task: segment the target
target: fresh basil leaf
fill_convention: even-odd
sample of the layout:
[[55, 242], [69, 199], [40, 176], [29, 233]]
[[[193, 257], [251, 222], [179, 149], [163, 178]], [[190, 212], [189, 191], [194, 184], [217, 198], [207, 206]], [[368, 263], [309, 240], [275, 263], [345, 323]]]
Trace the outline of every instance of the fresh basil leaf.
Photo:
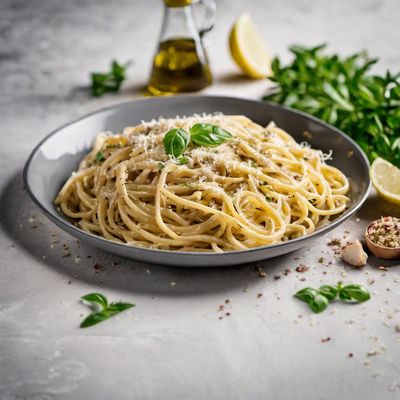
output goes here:
[[119, 90], [122, 83], [126, 78], [126, 71], [130, 64], [130, 61], [124, 64], [120, 64], [114, 60], [111, 64], [111, 68], [109, 72], [103, 73], [91, 73], [92, 87], [92, 95], [96, 97], [100, 96], [108, 92], [116, 92]]
[[99, 304], [102, 308], [107, 308], [108, 304], [106, 297], [104, 295], [97, 293], [91, 293], [81, 297], [81, 299], [91, 303]]
[[221, 144], [233, 137], [230, 133], [223, 129], [218, 126], [210, 124], [202, 123], [197, 123], [190, 128], [191, 141], [197, 145], [204, 146], [216, 146]]
[[184, 129], [180, 128], [169, 130], [164, 137], [163, 142], [166, 153], [175, 157], [179, 157], [186, 149], [190, 142], [190, 136]]
[[118, 313], [131, 308], [135, 306], [136, 305], [128, 303], [120, 302], [116, 302], [112, 303], [108, 306], [107, 311], [112, 315], [114, 315]]
[[116, 314], [135, 306], [134, 304], [122, 302], [113, 302], [109, 304], [105, 296], [101, 294], [97, 293], [92, 293], [81, 297], [81, 299], [91, 303], [93, 306], [100, 305], [102, 310], [89, 314], [82, 322], [80, 326], [82, 328], [89, 327], [105, 320], [111, 317]]
[[94, 313], [91, 314], [82, 321], [80, 325], [81, 328], [86, 328], [94, 325], [110, 318], [110, 314], [106, 311], [102, 311]]
[[351, 301], [352, 299], [350, 295], [346, 292], [342, 290], [339, 293], [339, 298], [344, 301]]
[[294, 296], [298, 298], [303, 301], [307, 302], [308, 303], [315, 298], [315, 297], [318, 293], [315, 289], [308, 287], [305, 288], [300, 290], [294, 295]]
[[337, 287], [332, 286], [328, 285], [322, 285], [318, 290], [318, 292], [324, 296], [329, 300], [333, 300], [336, 298], [339, 291]]
[[344, 293], [349, 297], [354, 300], [358, 302], [364, 302], [370, 299], [370, 297], [371, 297], [369, 292], [364, 286], [356, 284], [350, 284], [352, 285], [348, 285], [344, 286], [341, 290], [341, 293]]
[[308, 304], [311, 310], [315, 313], [320, 313], [324, 311], [328, 306], [329, 302], [327, 298], [321, 294], [318, 294], [314, 296], [314, 298], [309, 301]]

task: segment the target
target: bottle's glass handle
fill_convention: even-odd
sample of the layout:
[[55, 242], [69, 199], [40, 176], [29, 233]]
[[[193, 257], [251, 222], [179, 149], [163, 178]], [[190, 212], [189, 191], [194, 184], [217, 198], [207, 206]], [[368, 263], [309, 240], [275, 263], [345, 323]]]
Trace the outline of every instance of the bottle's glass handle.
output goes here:
[[214, 24], [216, 13], [216, 4], [214, 0], [199, 0], [195, 5], [195, 6], [199, 5], [203, 7], [204, 9], [204, 14], [202, 23], [199, 27], [198, 29], [200, 37], [203, 37], [204, 34], [212, 30]]

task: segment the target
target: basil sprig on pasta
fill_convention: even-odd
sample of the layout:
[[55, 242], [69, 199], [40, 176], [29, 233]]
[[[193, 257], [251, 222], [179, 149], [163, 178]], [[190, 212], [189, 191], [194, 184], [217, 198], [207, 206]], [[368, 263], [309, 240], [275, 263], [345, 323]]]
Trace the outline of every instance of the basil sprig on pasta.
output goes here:
[[201, 146], [207, 146], [205, 147], [217, 146], [232, 138], [231, 134], [218, 126], [205, 123], [197, 123], [190, 128], [190, 134], [182, 128], [176, 128], [167, 132], [163, 140], [166, 153], [175, 157], [180, 157], [192, 141], [193, 145]]
[[166, 153], [175, 157], [179, 157], [186, 149], [190, 142], [190, 135], [183, 129], [179, 128], [177, 129], [173, 129], [167, 132], [163, 140], [164, 145]]
[[197, 145], [204, 146], [216, 146], [221, 144], [232, 137], [230, 133], [223, 129], [218, 126], [204, 123], [197, 123], [190, 128], [191, 139], [193, 143]]

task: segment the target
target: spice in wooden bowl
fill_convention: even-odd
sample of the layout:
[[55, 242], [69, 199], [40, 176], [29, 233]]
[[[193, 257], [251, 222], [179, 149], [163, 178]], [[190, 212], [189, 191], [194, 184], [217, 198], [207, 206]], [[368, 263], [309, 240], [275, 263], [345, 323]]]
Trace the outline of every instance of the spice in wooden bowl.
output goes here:
[[388, 216], [386, 217], [382, 217], [378, 220], [374, 221], [368, 225], [365, 234], [366, 243], [370, 251], [379, 258], [388, 259], [400, 258], [400, 219], [395, 217]]

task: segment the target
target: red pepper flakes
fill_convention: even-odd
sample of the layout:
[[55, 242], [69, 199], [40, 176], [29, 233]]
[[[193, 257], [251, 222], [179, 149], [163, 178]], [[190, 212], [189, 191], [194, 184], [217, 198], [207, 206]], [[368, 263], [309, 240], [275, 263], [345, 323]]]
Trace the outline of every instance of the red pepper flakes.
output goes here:
[[304, 264], [299, 264], [296, 268], [296, 272], [303, 273], [307, 271], [308, 269], [309, 271], [309, 267]]
[[332, 339], [330, 337], [326, 337], [326, 338], [321, 339], [321, 343], [324, 343], [329, 341]]

